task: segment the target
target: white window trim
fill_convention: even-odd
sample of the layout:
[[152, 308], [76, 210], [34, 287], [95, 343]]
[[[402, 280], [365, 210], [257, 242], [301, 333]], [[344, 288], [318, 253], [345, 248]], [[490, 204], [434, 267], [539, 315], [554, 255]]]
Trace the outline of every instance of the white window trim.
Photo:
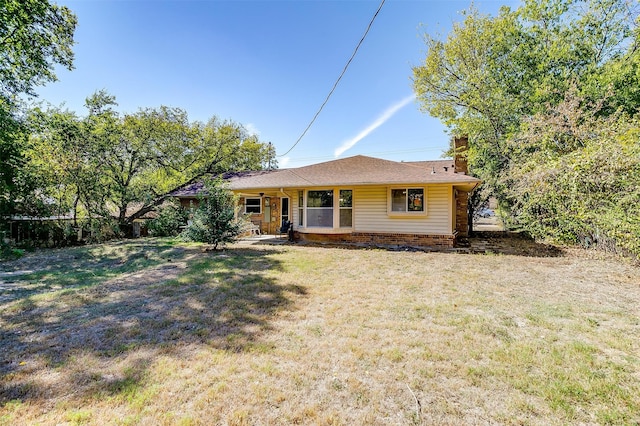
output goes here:
[[[262, 214], [262, 198], [258, 197], [245, 197], [244, 209], [244, 213], [247, 214]], [[247, 209], [247, 205], [248, 205], [247, 201], [251, 199], [252, 200], [259, 200], [258, 206], [259, 208], [259, 212], [248, 212]], [[256, 206], [251, 206], [254, 207]]]
[[[392, 216], [405, 217], [419, 217], [426, 216], [428, 208], [427, 203], [427, 188], [419, 186], [395, 186], [391, 187], [388, 187], [387, 194], [387, 215], [391, 217]], [[392, 203], [393, 202], [392, 195], [392, 190], [400, 190], [398, 189], [407, 191], [413, 189], [421, 189], [423, 192], [423, 211], [392, 211]], [[404, 206], [408, 208], [408, 205]]]

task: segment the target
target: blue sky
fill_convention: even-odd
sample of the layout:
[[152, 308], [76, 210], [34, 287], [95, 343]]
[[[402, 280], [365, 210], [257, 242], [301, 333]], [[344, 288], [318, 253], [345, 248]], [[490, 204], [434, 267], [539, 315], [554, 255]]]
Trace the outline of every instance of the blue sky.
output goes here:
[[[352, 53], [379, 5], [379, 0], [335, 1], [103, 0], [58, 0], [76, 13], [79, 22], [75, 38], [75, 70], [57, 70], [59, 80], [38, 89], [39, 99], [84, 114], [84, 99], [96, 90], [105, 89], [117, 99], [120, 112], [134, 112], [141, 108], [165, 105], [185, 109], [191, 120], [205, 121], [212, 116], [241, 123], [265, 142], [273, 142], [279, 155], [286, 152], [300, 136], [324, 100]], [[461, 20], [460, 11], [469, 7], [471, 1], [443, 0], [387, 0], [355, 58], [322, 112], [306, 135], [290, 153], [278, 159], [281, 167], [293, 167], [361, 154], [398, 161], [438, 159], [448, 147], [449, 135], [438, 121], [419, 111], [419, 106], [412, 97], [411, 68], [420, 64], [427, 52], [421, 34], [447, 34], [453, 22]], [[518, 1], [475, 1], [481, 12], [495, 14], [501, 5], [518, 6]]]

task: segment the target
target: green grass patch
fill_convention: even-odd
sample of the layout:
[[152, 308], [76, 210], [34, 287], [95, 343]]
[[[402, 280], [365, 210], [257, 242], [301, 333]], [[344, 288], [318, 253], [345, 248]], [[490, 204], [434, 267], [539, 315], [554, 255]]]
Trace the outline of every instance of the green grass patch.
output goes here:
[[89, 424], [91, 421], [92, 415], [91, 411], [87, 410], [83, 410], [79, 409], [80, 410], [75, 410], [68, 412], [65, 416], [66, 421], [73, 425], [80, 425]]
[[[594, 346], [581, 341], [560, 342], [553, 341], [521, 342], [513, 342], [491, 354], [493, 375], [507, 381], [526, 394], [541, 398], [547, 402], [550, 408], [568, 421], [575, 419], [579, 411], [595, 413], [601, 419], [612, 418], [630, 420], [640, 412], [640, 384], [628, 374], [628, 368], [623, 364], [612, 361], [606, 357]], [[636, 362], [633, 368], [639, 367]]]

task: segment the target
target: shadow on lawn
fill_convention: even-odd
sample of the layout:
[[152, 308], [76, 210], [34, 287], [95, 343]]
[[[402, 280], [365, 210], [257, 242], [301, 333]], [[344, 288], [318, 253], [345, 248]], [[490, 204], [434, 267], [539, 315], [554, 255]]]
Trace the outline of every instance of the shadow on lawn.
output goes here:
[[[16, 399], [22, 400], [54, 397], [63, 387], [79, 389], [80, 393], [97, 391], [107, 394], [122, 392], [137, 384], [158, 353], [180, 356], [179, 352], [190, 345], [203, 345], [229, 351], [269, 351], [272, 346], [264, 335], [272, 328], [270, 323], [277, 311], [292, 308], [294, 298], [305, 293], [305, 288], [295, 285], [280, 285], [270, 271], [283, 269], [281, 263], [272, 257], [274, 250], [235, 249], [224, 252], [198, 253], [185, 267], [174, 261], [155, 264], [130, 275], [96, 283], [89, 287], [76, 287], [76, 291], [62, 291], [51, 297], [42, 298], [32, 293], [25, 293], [12, 303], [2, 306], [0, 336], [0, 404]], [[45, 371], [69, 372], [65, 375], [66, 385], [55, 383], [45, 386], [29, 379], [27, 372], [30, 367], [34, 374]], [[118, 375], [100, 374], [100, 365], [110, 365], [131, 355], [136, 357], [135, 366]], [[88, 355], [96, 362], [83, 371], [77, 360]], [[146, 353], [152, 359], [144, 359]]]
[[[27, 297], [62, 289], [71, 290], [83, 287], [90, 287], [103, 282], [107, 279], [129, 272], [158, 265], [170, 259], [182, 260], [189, 252], [181, 247], [177, 247], [169, 240], [159, 242], [142, 239], [116, 242], [102, 246], [100, 245], [62, 249], [46, 249], [18, 260], [0, 263], [0, 303], [22, 300]], [[108, 252], [102, 247], [109, 247]]]
[[353, 244], [347, 244], [306, 241], [297, 244], [306, 246], [355, 250], [386, 250], [390, 251], [465, 254], [511, 255], [529, 257], [561, 257], [565, 255], [562, 249], [553, 245], [541, 243], [523, 233], [500, 231], [483, 231], [477, 232], [471, 237], [459, 239], [456, 247], [452, 248], [424, 247], [401, 245]]
[[525, 233], [519, 232], [495, 231], [475, 231], [473, 236], [463, 241], [463, 247], [468, 247], [471, 253], [499, 254], [529, 257], [562, 257], [564, 254], [562, 249], [556, 246], [535, 241], [534, 239]]

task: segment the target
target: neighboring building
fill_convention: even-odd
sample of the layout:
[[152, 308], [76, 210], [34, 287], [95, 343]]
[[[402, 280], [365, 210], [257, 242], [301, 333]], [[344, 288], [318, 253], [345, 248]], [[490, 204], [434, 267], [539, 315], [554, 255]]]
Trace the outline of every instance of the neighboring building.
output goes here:
[[[309, 241], [382, 245], [403, 245], [425, 247], [453, 247], [458, 237], [468, 235], [468, 218], [467, 203], [468, 195], [481, 181], [466, 174], [466, 163], [463, 159], [413, 162], [396, 162], [359, 155], [352, 157], [296, 168], [267, 171], [230, 173], [223, 175], [229, 186], [240, 198], [241, 212], [250, 214], [252, 221], [258, 224], [263, 233], [276, 234], [285, 220], [291, 221], [297, 238]], [[202, 183], [194, 183], [172, 194], [179, 198], [183, 206], [188, 207], [195, 202], [203, 187]], [[464, 138], [461, 143], [466, 147]]]

